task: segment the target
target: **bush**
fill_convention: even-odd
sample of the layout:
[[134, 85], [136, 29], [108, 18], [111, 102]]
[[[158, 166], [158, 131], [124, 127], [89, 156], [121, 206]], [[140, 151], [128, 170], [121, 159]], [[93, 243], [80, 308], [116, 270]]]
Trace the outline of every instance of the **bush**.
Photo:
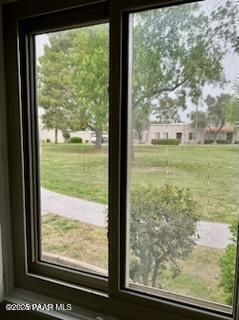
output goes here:
[[130, 259], [130, 278], [135, 282], [150, 286], [157, 287], [160, 273], [167, 268], [171, 268], [175, 277], [180, 271], [177, 260], [184, 259], [188, 256], [195, 244], [194, 242], [196, 231], [196, 226], [198, 219], [198, 204], [193, 198], [189, 189], [175, 187], [171, 185], [165, 185], [161, 187], [143, 186], [132, 192], [131, 197], [130, 232], [130, 242], [131, 246]]
[[62, 133], [64, 138], [65, 142], [69, 142], [70, 138], [70, 133], [69, 132], [64, 130]]
[[222, 139], [216, 140], [216, 143], [219, 144], [229, 144], [230, 142], [230, 141], [225, 139], [223, 140], [224, 139]]
[[70, 143], [82, 143], [82, 138], [78, 137], [71, 137], [70, 139]]
[[239, 144], [239, 141], [234, 141], [234, 144]]
[[153, 145], [178, 145], [180, 144], [180, 140], [176, 139], [152, 139], [151, 142]]
[[231, 224], [230, 229], [233, 235], [232, 240], [232, 244], [228, 245], [225, 252], [221, 258], [219, 263], [220, 269], [220, 284], [223, 288], [226, 295], [226, 302], [230, 305], [232, 304], [234, 287], [235, 269], [236, 258], [237, 236], [237, 226], [238, 224], [237, 219]]
[[50, 143], [52, 141], [50, 139], [46, 139], [46, 143]]
[[206, 139], [205, 141], [204, 139], [204, 144], [213, 144], [214, 142], [214, 140], [212, 140]]

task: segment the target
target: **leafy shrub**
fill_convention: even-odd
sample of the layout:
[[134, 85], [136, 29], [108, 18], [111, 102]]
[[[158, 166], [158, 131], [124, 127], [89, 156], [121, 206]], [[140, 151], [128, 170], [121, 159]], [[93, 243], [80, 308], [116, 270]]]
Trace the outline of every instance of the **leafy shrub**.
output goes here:
[[181, 140], [175, 139], [152, 139], [151, 142], [153, 145], [179, 145], [180, 141]]
[[65, 142], [69, 142], [70, 138], [70, 133], [67, 131], [65, 130], [62, 132]]
[[196, 231], [196, 224], [198, 220], [197, 202], [193, 198], [189, 189], [175, 187], [171, 185], [165, 185], [159, 188], [151, 186], [143, 186], [132, 192], [131, 196], [130, 235], [131, 252], [130, 253], [130, 277], [133, 281], [154, 287], [158, 285], [158, 279], [162, 271], [169, 267], [173, 270], [173, 274], [176, 276], [180, 269], [177, 263], [179, 259], [183, 259], [187, 257], [193, 248]]
[[225, 139], [223, 140], [224, 139], [222, 139], [216, 140], [216, 143], [219, 144], [229, 144], [230, 142], [230, 141]]
[[234, 144], [239, 144], [239, 141], [234, 141]]
[[219, 264], [220, 268], [220, 283], [223, 288], [226, 295], [226, 301], [230, 306], [232, 303], [234, 287], [235, 268], [236, 258], [237, 234], [237, 226], [238, 224], [236, 219], [231, 225], [230, 228], [231, 231], [233, 236], [232, 239], [232, 243], [229, 245], [227, 247], [224, 254], [221, 256]]
[[46, 139], [46, 143], [50, 143], [52, 141], [50, 139]]
[[82, 138], [78, 137], [71, 137], [70, 139], [70, 143], [82, 143]]
[[214, 142], [214, 140], [212, 140], [206, 139], [205, 141], [204, 139], [204, 144], [213, 144]]

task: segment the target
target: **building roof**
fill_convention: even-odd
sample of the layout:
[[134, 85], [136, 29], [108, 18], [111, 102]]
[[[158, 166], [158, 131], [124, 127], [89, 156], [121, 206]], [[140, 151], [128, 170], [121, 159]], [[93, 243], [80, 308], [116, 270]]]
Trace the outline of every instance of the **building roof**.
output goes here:
[[236, 130], [232, 127], [223, 127], [220, 131], [219, 128], [212, 127], [214, 128], [207, 128], [204, 130], [208, 133], [220, 132], [221, 133], [234, 133], [235, 131]]

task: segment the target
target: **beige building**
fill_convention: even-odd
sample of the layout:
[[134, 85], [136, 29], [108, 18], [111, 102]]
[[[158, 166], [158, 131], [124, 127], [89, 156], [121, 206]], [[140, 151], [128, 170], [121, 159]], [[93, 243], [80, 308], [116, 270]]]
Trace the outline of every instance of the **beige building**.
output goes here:
[[[45, 142], [48, 140], [50, 140], [50, 142], [54, 142], [55, 140], [55, 131], [52, 129], [46, 129], [42, 123], [40, 119], [39, 121], [39, 136], [40, 142]], [[91, 143], [95, 141], [95, 133], [87, 130], [84, 131], [70, 132], [70, 136], [73, 137], [79, 137], [81, 138], [83, 143], [87, 143], [85, 142]], [[64, 143], [65, 141], [61, 130], [58, 130], [57, 136], [59, 144], [60, 143]]]
[[[147, 126], [143, 136], [143, 143], [151, 143], [153, 139], [178, 139], [183, 144], [204, 143], [205, 139], [214, 140], [214, 132], [218, 130], [217, 128], [207, 129], [203, 129], [199, 128], [198, 132], [189, 124], [178, 123], [174, 124], [151, 124]], [[239, 129], [235, 127], [229, 126], [224, 126], [217, 135], [217, 140], [228, 140], [232, 143], [239, 140]]]

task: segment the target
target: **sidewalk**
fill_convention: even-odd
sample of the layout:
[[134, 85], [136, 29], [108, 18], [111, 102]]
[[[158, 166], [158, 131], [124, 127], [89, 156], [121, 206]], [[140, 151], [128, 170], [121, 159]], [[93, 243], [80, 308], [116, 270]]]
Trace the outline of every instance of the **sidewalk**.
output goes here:
[[[107, 206], [102, 204], [97, 203], [76, 198], [64, 195], [41, 188], [42, 206], [42, 215], [50, 213], [77, 220], [98, 226], [105, 227], [106, 225], [106, 220]], [[209, 247], [219, 249], [223, 249], [227, 247], [227, 245], [231, 243], [231, 233], [228, 224], [202, 221], [199, 221], [197, 225], [197, 231], [199, 235], [199, 239], [196, 240], [197, 245]]]

